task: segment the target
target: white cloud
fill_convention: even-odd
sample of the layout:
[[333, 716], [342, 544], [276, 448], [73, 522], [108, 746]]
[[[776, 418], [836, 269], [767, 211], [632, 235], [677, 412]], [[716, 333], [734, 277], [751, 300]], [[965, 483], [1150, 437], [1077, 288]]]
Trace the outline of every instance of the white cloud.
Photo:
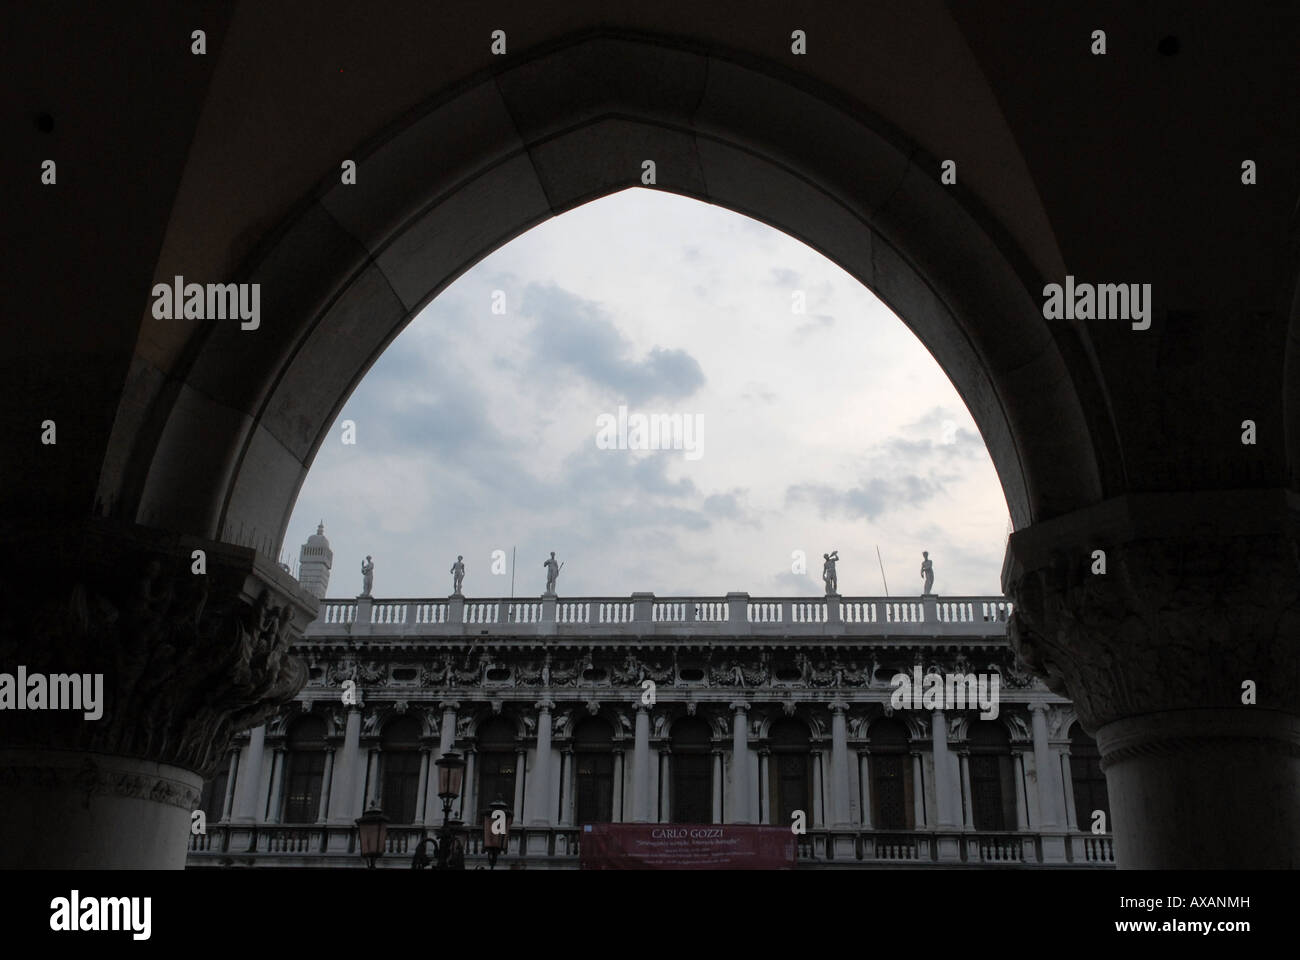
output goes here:
[[[446, 569], [458, 553], [466, 556], [469, 595], [508, 596], [511, 578], [488, 575], [491, 551], [519, 545], [517, 594], [539, 594], [545, 579], [540, 563], [552, 548], [567, 564], [559, 582], [562, 595], [626, 595], [636, 590], [720, 595], [731, 589], [767, 595], [820, 593], [819, 560], [804, 578], [788, 574], [791, 549], [814, 556], [839, 548], [841, 591], [847, 595], [883, 593], [874, 548], [880, 544], [892, 593], [919, 593], [920, 551], [929, 549], [936, 565], [936, 591], [949, 594], [997, 592], [1007, 516], [1005, 500], [977, 430], [946, 376], [908, 329], [861, 284], [801, 243], [737, 214], [658, 191], [630, 190], [580, 208], [527, 232], [463, 275], [420, 314], [380, 358], [339, 415], [358, 421], [358, 446], [325, 443], [301, 491], [284, 546], [294, 553], [322, 516], [336, 556], [330, 594], [349, 597], [360, 589], [359, 560], [375, 555], [377, 596], [432, 596], [451, 591]], [[594, 423], [621, 402], [639, 411], [703, 417], [704, 457], [690, 462], [681, 451], [597, 451]], [[791, 282], [808, 292], [807, 314], [791, 313]], [[491, 314], [493, 290], [506, 291], [507, 314]]]

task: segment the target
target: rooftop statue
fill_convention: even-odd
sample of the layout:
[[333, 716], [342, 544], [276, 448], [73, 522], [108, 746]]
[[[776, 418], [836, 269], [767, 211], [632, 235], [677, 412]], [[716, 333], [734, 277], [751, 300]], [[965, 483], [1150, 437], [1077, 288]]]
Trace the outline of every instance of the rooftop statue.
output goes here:
[[543, 566], [547, 568], [547, 575], [545, 595], [554, 596], [556, 582], [563, 565], [561, 562], [557, 564], [554, 551], [552, 551], [548, 560], [544, 561]]
[[837, 595], [837, 577], [836, 564], [839, 558], [837, 550], [833, 550], [830, 554], [824, 554], [823, 580], [826, 586], [826, 596], [832, 596]]
[[367, 555], [366, 559], [361, 566], [361, 571], [363, 575], [363, 590], [361, 596], [368, 597], [372, 594], [374, 564], [371, 556]]
[[921, 575], [924, 580], [923, 596], [931, 596], [934, 579], [933, 564], [929, 557], [928, 551], [923, 551], [923, 561], [920, 568]]
[[463, 562], [463, 555], [458, 555], [456, 562], [451, 566], [450, 571], [453, 575], [454, 581], [453, 596], [460, 596], [462, 592], [462, 587], [465, 571], [465, 566]]

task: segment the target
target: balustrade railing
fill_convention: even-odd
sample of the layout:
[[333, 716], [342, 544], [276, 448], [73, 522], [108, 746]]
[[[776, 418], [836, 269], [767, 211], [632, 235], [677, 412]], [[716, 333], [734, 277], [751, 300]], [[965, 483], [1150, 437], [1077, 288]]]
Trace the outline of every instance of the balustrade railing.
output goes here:
[[[1001, 832], [877, 831], [858, 828], [841, 829], [815, 828], [796, 837], [798, 865], [855, 862], [879, 865], [1033, 865], [1043, 863], [1041, 834], [1033, 832]], [[223, 823], [208, 826], [208, 833], [189, 837], [189, 866], [199, 866], [219, 858], [252, 858], [295, 865], [362, 865], [355, 827], [328, 827], [322, 824], [241, 826]], [[562, 826], [545, 828], [514, 828], [503, 856], [527, 861], [554, 860], [574, 865], [580, 852], [581, 828]], [[1067, 865], [1114, 868], [1114, 856], [1111, 835], [1069, 834]], [[421, 837], [437, 834], [437, 826], [389, 825], [382, 867], [408, 867]], [[486, 859], [480, 829], [461, 834], [468, 867]], [[953, 840], [956, 859], [944, 859], [939, 840]]]
[[535, 598], [446, 598], [321, 600], [318, 617], [308, 633], [322, 638], [333, 635], [405, 636], [515, 632], [525, 627], [540, 634], [602, 632], [613, 635], [738, 634], [957, 636], [1004, 636], [1013, 605], [1003, 597], [895, 598], [843, 597], [789, 598], [755, 597], [736, 592], [723, 597], [659, 597], [646, 593], [625, 597]]

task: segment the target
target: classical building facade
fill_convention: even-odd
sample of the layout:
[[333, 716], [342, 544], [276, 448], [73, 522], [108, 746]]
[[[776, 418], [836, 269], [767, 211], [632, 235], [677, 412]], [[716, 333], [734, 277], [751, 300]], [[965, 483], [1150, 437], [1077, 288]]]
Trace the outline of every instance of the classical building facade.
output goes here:
[[[1010, 604], [1000, 597], [758, 599], [739, 592], [720, 598], [663, 598], [647, 593], [624, 598], [321, 600], [319, 616], [292, 651], [310, 668], [307, 686], [267, 722], [237, 738], [219, 775], [206, 783], [201, 803], [209, 827], [191, 840], [188, 866], [360, 866], [354, 819], [376, 805], [390, 818], [386, 867], [408, 867], [418, 840], [443, 822], [433, 762], [450, 749], [466, 758], [465, 786], [451, 813], [468, 827], [468, 863], [481, 859], [481, 818], [490, 801], [505, 800], [515, 816], [507, 862], [516, 867], [575, 867], [584, 824], [600, 822], [795, 824], [802, 811], [799, 866], [1038, 865], [1113, 866], [1106, 792], [1094, 742], [1082, 730], [1069, 703], [1020, 668], [1006, 638]], [[984, 681], [985, 702], [897, 703], [894, 676], [973, 676]], [[996, 712], [988, 707], [996, 680]]]

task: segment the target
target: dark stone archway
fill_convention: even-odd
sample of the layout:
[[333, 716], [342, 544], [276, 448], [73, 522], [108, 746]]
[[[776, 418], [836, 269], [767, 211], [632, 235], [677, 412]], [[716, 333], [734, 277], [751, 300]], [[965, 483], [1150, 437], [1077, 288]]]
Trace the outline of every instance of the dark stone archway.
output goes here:
[[1042, 280], [962, 191], [938, 183], [939, 163], [889, 130], [794, 83], [783, 69], [681, 48], [656, 38], [596, 35], [572, 42], [461, 87], [359, 152], [357, 184], [326, 183], [257, 252], [242, 277], [261, 284], [264, 322], [256, 333], [214, 327], [194, 351], [185, 375], [154, 415], [155, 434], [143, 432], [132, 455], [140, 522], [277, 548], [311, 458], [342, 404], [383, 348], [425, 304], [466, 269], [512, 238], [551, 216], [638, 183], [644, 159], [656, 161], [657, 187], [750, 215], [810, 244], [870, 287], [903, 318], [949, 374], [984, 435], [1017, 527], [1094, 502], [1101, 497], [1106, 429], [1079, 399], [1096, 392], [1083, 364], [1066, 362], [1077, 350], [1069, 332], [1042, 319], [1038, 296]]

